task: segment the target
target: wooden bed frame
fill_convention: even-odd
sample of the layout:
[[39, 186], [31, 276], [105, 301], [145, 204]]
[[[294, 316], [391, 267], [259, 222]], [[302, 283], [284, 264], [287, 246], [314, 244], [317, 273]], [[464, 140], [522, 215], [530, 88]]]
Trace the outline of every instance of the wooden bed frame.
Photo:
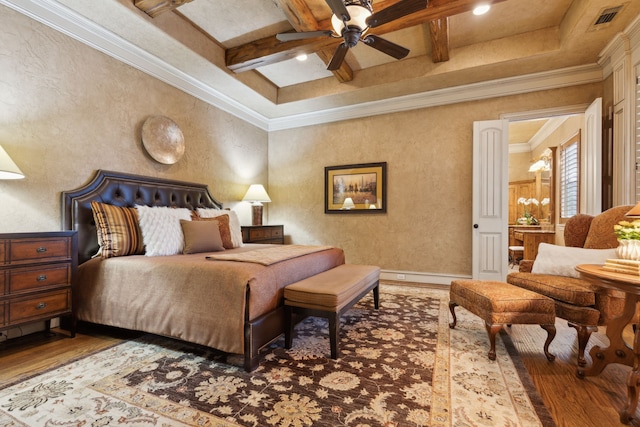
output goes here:
[[[98, 251], [97, 231], [90, 204], [92, 200], [123, 207], [132, 207], [136, 205], [180, 207], [194, 210], [198, 208], [215, 208], [222, 209], [222, 204], [212, 197], [206, 185], [102, 170], [98, 170], [93, 179], [85, 185], [77, 189], [62, 192], [62, 230], [76, 230], [78, 234], [78, 263], [81, 264], [91, 258]], [[245, 339], [244, 358], [244, 367], [246, 371], [253, 371], [259, 363], [259, 349], [279, 336], [284, 330], [284, 308], [280, 307], [256, 319], [249, 321], [249, 294], [247, 285], [247, 299], [244, 332]]]

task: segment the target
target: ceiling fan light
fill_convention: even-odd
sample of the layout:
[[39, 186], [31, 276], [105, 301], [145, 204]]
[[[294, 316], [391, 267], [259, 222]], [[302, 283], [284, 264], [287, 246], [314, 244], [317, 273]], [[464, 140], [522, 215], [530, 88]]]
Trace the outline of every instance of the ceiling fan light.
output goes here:
[[[346, 22], [346, 26], [356, 26], [363, 30], [367, 28], [366, 20], [372, 15], [372, 11], [368, 8], [364, 6], [358, 5], [345, 5], [348, 11], [351, 18], [350, 20]], [[342, 35], [342, 31], [345, 27], [345, 23], [339, 18], [334, 14], [331, 19], [333, 28], [336, 34]]]
[[482, 4], [484, 5], [479, 5], [473, 9], [473, 14], [476, 15], [481, 15], [485, 14], [490, 10], [491, 6], [487, 4]]
[[306, 61], [308, 58], [307, 54], [306, 54], [303, 53], [296, 56], [296, 59], [301, 62]]

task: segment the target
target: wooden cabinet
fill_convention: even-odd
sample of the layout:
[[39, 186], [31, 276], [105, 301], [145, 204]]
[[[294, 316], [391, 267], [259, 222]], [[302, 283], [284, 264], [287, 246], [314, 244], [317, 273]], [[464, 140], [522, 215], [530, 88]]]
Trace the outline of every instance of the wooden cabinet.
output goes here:
[[274, 244], [284, 244], [284, 240], [283, 225], [258, 225], [254, 226], [241, 226], [243, 242], [246, 243], [258, 243], [265, 244], [269, 243]]
[[[46, 329], [50, 328], [50, 319], [61, 316], [72, 315], [72, 289], [75, 282], [77, 267], [77, 235], [75, 231], [59, 232], [23, 233], [0, 234], [0, 308], [0, 330], [37, 321], [45, 321]], [[75, 336], [75, 322], [71, 321], [71, 336]]]
[[537, 230], [531, 230], [515, 229], [513, 233], [515, 245], [523, 246], [524, 250], [523, 259], [528, 260], [535, 260], [538, 252], [538, 247], [540, 243], [544, 243], [555, 244], [555, 231]]
[[[510, 182], [508, 188], [509, 202], [509, 206], [508, 210], [509, 214], [509, 224], [516, 224], [517, 219], [524, 215], [524, 205], [517, 203], [518, 199], [523, 198], [527, 199], [536, 197], [536, 180], [528, 180], [522, 181]], [[535, 216], [538, 217], [537, 212], [534, 212]]]

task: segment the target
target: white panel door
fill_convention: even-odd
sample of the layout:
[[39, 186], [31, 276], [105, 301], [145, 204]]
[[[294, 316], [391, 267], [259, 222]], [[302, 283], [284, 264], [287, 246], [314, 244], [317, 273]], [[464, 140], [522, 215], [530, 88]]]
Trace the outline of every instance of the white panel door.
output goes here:
[[473, 135], [473, 168], [472, 227], [472, 278], [482, 280], [492, 280], [505, 281], [508, 267], [508, 120], [503, 120], [474, 122]]

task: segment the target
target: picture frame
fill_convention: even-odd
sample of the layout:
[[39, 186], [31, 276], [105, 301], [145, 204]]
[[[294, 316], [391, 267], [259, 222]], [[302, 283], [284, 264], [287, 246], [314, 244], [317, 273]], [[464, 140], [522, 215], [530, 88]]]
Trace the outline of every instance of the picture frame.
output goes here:
[[387, 162], [373, 163], [333, 166], [325, 167], [325, 214], [335, 213], [344, 214], [362, 213], [373, 214], [386, 213], [386, 176]]

